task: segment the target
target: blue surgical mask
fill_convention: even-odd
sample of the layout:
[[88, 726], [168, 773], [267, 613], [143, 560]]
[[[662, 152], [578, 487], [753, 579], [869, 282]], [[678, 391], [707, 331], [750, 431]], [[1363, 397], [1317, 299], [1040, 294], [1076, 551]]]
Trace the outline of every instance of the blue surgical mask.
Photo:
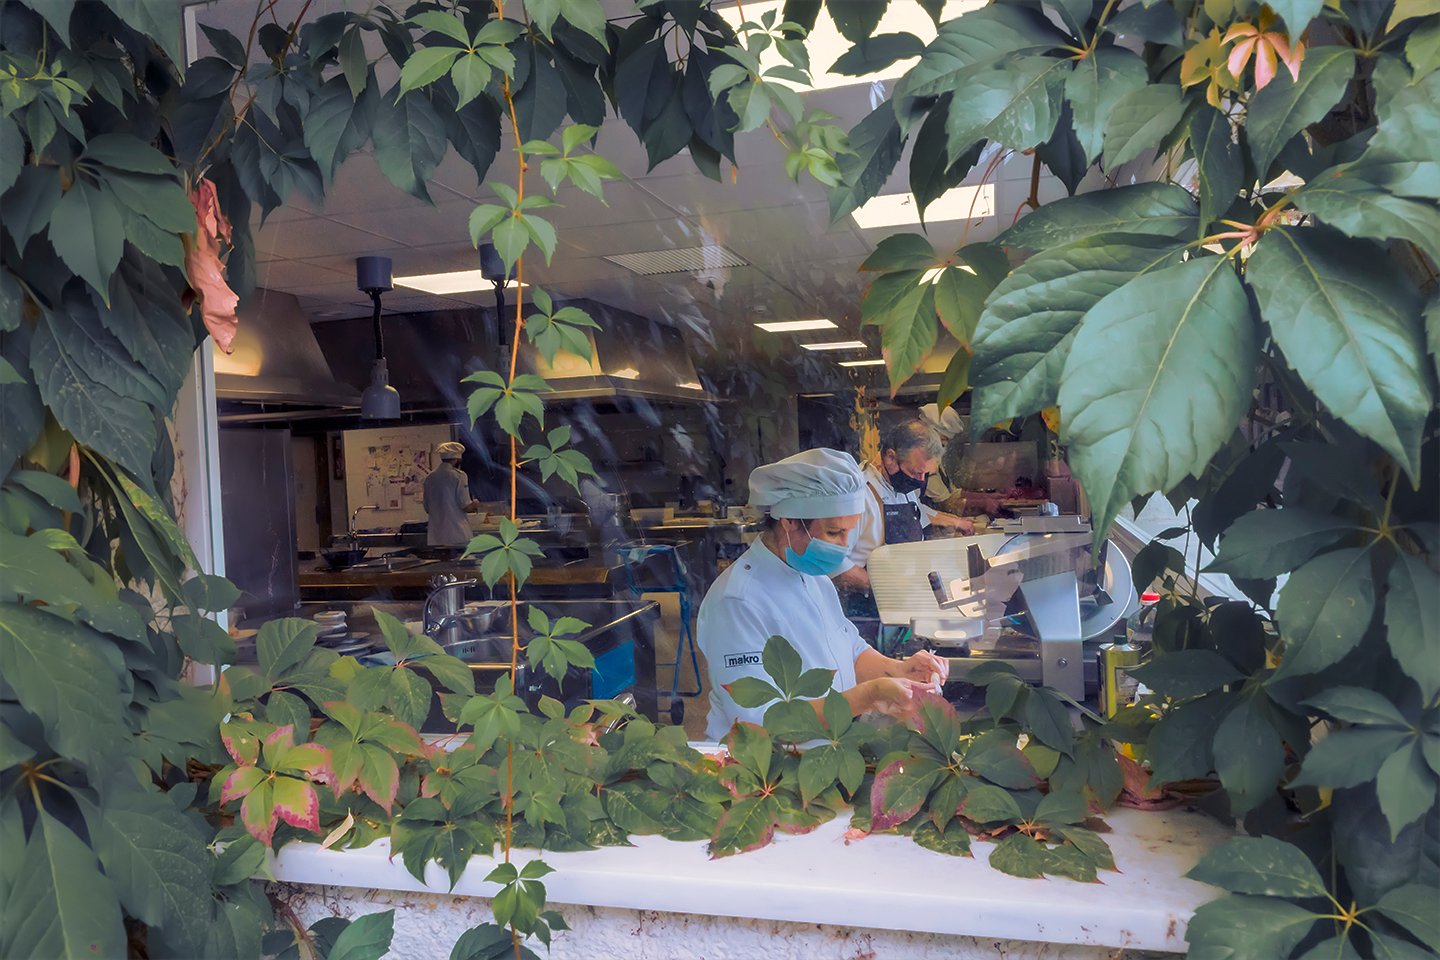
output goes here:
[[787, 544], [785, 552], [785, 562], [793, 569], [803, 574], [825, 577], [833, 576], [843, 569], [849, 557], [848, 547], [811, 537], [804, 553], [797, 553]]

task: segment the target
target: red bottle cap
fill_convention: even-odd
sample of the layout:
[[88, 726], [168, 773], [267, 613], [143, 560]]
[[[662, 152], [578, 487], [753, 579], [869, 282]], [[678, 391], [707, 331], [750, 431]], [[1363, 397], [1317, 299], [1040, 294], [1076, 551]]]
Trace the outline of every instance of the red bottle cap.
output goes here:
[[1161, 595], [1157, 592], [1150, 591], [1146, 591], [1142, 593], [1141, 599], [1142, 603], [1147, 604], [1156, 603], [1161, 599]]

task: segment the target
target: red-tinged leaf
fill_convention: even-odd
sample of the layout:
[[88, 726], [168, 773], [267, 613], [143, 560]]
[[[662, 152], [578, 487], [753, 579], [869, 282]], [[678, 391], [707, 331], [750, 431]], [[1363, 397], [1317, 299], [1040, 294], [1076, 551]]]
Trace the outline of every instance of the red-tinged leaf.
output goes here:
[[319, 800], [313, 785], [306, 781], [287, 777], [279, 777], [273, 782], [272, 799], [276, 816], [295, 827], [313, 832], [320, 832], [319, 811]]
[[251, 724], [237, 721], [221, 724], [221, 736], [224, 747], [235, 763], [240, 766], [255, 765], [259, 758], [260, 740]]
[[790, 835], [804, 835], [813, 831], [828, 818], [784, 801], [777, 803], [776, 816], [777, 828], [780, 832]]
[[1122, 754], [1117, 754], [1117, 761], [1120, 767], [1123, 779], [1123, 791], [1128, 800], [1144, 802], [1160, 800], [1164, 792], [1151, 786], [1151, 774], [1133, 759]]
[[389, 813], [394, 803], [398, 787], [399, 770], [395, 760], [388, 752], [381, 748], [362, 744], [358, 749], [361, 755], [361, 765], [358, 777], [358, 783], [367, 796]]
[[851, 828], [846, 830], [842, 837], [843, 841], [847, 844], [864, 839], [870, 835], [870, 831], [859, 828]]
[[893, 761], [876, 774], [871, 793], [872, 831], [891, 830], [914, 817], [924, 804], [940, 772], [932, 761], [911, 757]]
[[247, 831], [252, 836], [267, 847], [271, 845], [278, 819], [274, 809], [272, 782], [267, 779], [256, 785], [243, 800], [241, 808], [241, 820]]
[[220, 799], [221, 804], [229, 803], [234, 800], [243, 798], [253, 790], [266, 776], [265, 772], [257, 767], [251, 766], [240, 766], [223, 782]]
[[231, 352], [238, 324], [237, 308], [239, 299], [227, 282], [221, 256], [221, 242], [229, 243], [231, 239], [231, 226], [220, 207], [215, 186], [210, 180], [202, 178], [189, 196], [196, 213], [197, 229], [195, 235], [183, 237], [185, 252], [185, 271], [191, 287], [201, 304], [204, 323], [217, 345], [227, 354]]
[[274, 769], [295, 770], [304, 771], [312, 781], [327, 784], [334, 784], [337, 779], [330, 750], [316, 743], [309, 743], [296, 746], [292, 746], [277, 758]]
[[293, 723], [277, 727], [264, 738], [264, 745], [267, 749], [267, 753], [278, 756], [295, 745], [295, 732]]
[[776, 824], [776, 805], [772, 797], [739, 800], [719, 818], [710, 846], [711, 859], [738, 853], [748, 852], [766, 846], [772, 841]]
[[367, 727], [362, 738], [364, 741], [378, 744], [393, 752], [408, 756], [420, 756], [424, 751], [424, 746], [415, 728], [396, 719], [386, 717], [384, 722]]

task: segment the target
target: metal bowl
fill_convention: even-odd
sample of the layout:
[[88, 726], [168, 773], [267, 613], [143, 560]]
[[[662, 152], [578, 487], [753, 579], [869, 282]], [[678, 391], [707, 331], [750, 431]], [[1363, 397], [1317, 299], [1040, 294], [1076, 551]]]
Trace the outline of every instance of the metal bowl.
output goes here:
[[350, 549], [334, 549], [322, 551], [322, 557], [331, 570], [341, 570], [352, 566], [362, 561], [366, 555], [366, 549], [352, 548]]

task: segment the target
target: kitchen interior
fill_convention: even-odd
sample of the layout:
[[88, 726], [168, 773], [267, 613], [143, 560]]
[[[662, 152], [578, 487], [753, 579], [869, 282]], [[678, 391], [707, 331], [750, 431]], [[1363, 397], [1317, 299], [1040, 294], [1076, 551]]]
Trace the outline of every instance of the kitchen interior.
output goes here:
[[[715, 183], [682, 154], [649, 169], [644, 146], [613, 117], [602, 126], [593, 150], [618, 164], [625, 178], [606, 184], [604, 202], [566, 185], [547, 214], [560, 238], [550, 263], [531, 250], [520, 284], [467, 240], [466, 217], [500, 183], [517, 183], [516, 156], [507, 131], [485, 183], [452, 151], [427, 180], [430, 204], [391, 186], [368, 153], [342, 164], [322, 206], [297, 193], [265, 221], [254, 220], [256, 292], [243, 305], [234, 352], [215, 363], [226, 574], [244, 593], [230, 621], [243, 655], [257, 625], [278, 616], [310, 617], [320, 624], [323, 643], [356, 658], [384, 656], [372, 608], [386, 610], [471, 663], [482, 691], [509, 667], [508, 595], [481, 582], [477, 563], [455, 547], [431, 545], [423, 491], [441, 443], [458, 442], [473, 509], [466, 517], [472, 534], [494, 533], [510, 508], [509, 441], [487, 417], [471, 426], [464, 376], [509, 365], [515, 303], [530, 311], [535, 287], [595, 318], [591, 360], [562, 352], [549, 364], [525, 337], [518, 346], [518, 371], [547, 378], [545, 429], [566, 426], [597, 472], [577, 489], [524, 468], [517, 487], [519, 527], [545, 550], [519, 597], [553, 617], [574, 616], [590, 625], [580, 636], [597, 661], [559, 685], [541, 677], [516, 684], [531, 696], [631, 697], [640, 713], [699, 732], [705, 716], [705, 666], [694, 646], [694, 617], [707, 587], [761, 530], [745, 484], [751, 468], [816, 445], [873, 457], [880, 430], [935, 400], [942, 373], [959, 344], [944, 334], [919, 374], [891, 397], [876, 329], [861, 327], [862, 263], [885, 236], [919, 229], [902, 159], [876, 199], [832, 224], [824, 187], [785, 176], [782, 148], [765, 129], [736, 137], [738, 165]], [[958, 402], [967, 486], [999, 496], [1022, 486], [1029, 501], [1057, 504], [1045, 532], [1076, 531], [1086, 511], [1072, 484], [1046, 490], [1049, 443], [1041, 421], [970, 433], [965, 396]], [[972, 177], [928, 208], [925, 228], [937, 251], [992, 238], [1011, 223], [1031, 189], [1029, 157], [1012, 157], [992, 167], [986, 156]], [[941, 540], [899, 564], [896, 594], [876, 598], [897, 623], [956, 610], [966, 599], [932, 592], [927, 574], [941, 570], [946, 591], [1005, 573], [988, 562], [1009, 538], [1041, 530], [1000, 515], [978, 552]], [[1054, 627], [1076, 643], [1108, 633], [1135, 606], [1121, 550], [1093, 565], [1086, 556], [1075, 577], [1088, 622]], [[870, 111], [866, 84], [903, 72], [905, 62], [865, 78], [817, 72], [819, 87], [806, 98], [850, 128]], [[927, 14], [899, 3], [879, 28], [933, 33]], [[199, 7], [198, 20], [235, 30], [236, 4]], [[393, 397], [368, 404], [380, 359]], [[389, 289], [365, 288], [366, 271], [388, 270]], [[1064, 194], [1048, 176], [1040, 183], [1041, 202]], [[823, 64], [824, 21], [812, 57]]]

